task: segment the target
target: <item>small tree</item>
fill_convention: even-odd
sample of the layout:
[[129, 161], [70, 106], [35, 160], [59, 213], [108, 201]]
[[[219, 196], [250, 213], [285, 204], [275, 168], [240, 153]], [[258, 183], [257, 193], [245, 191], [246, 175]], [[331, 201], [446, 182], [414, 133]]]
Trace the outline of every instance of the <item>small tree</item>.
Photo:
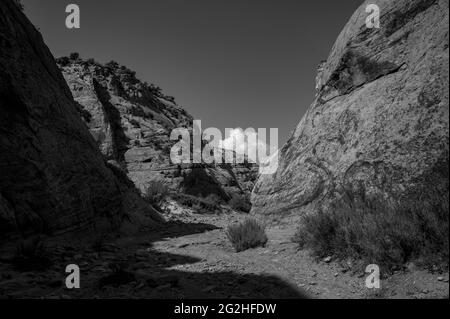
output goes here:
[[234, 194], [232, 198], [229, 202], [229, 204], [234, 210], [242, 212], [249, 213], [251, 209], [251, 205], [250, 201], [247, 196], [236, 194]]
[[247, 218], [244, 222], [237, 224], [228, 226], [226, 233], [228, 238], [237, 252], [243, 251], [251, 248], [255, 248], [261, 246], [265, 246], [268, 240], [267, 236], [265, 232], [265, 226], [253, 218]]
[[163, 201], [169, 194], [169, 189], [166, 184], [160, 181], [152, 181], [147, 188], [147, 189], [144, 195], [145, 200], [150, 204], [156, 208], [159, 209]]

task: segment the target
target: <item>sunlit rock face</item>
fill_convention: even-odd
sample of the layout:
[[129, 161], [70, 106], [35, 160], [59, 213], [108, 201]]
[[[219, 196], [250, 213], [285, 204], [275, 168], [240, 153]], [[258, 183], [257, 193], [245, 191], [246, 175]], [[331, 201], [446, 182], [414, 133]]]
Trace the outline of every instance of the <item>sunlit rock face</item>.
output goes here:
[[196, 196], [205, 197], [213, 193], [226, 200], [230, 199], [235, 194], [251, 193], [257, 174], [258, 166], [250, 163], [236, 164], [208, 165], [204, 163], [174, 164], [170, 157], [171, 148], [177, 141], [170, 139], [172, 129], [185, 128], [192, 132], [193, 117], [176, 104], [174, 98], [164, 95], [160, 88], [144, 83], [137, 79], [134, 72], [114, 62], [103, 65], [92, 60], [58, 58], [60, 68], [79, 107], [80, 115], [88, 127], [100, 150], [111, 163], [126, 173], [139, 189], [144, 192], [150, 183], [157, 180], [165, 182], [173, 190]]
[[[425, 190], [448, 195], [449, 119], [449, 37], [449, 22], [448, 0], [412, 0], [390, 1], [367, 1], [353, 15], [336, 41], [326, 62], [321, 64], [317, 78], [317, 94], [314, 101], [281, 151], [279, 168], [276, 174], [260, 176], [252, 193], [253, 213], [267, 215], [296, 217], [321, 205], [325, 205], [337, 197], [343, 188], [367, 192], [388, 198], [408, 200], [408, 196], [418, 196]], [[365, 10], [368, 4], [378, 4], [381, 13], [380, 28], [367, 29], [365, 21], [368, 15]]]
[[123, 220], [130, 221], [136, 225], [142, 222], [156, 223], [162, 220], [157, 213], [142, 200], [137, 190], [125, 175], [105, 161], [89, 131], [81, 119], [75, 101], [49, 50], [45, 45], [40, 34], [11, 0], [1, 0], [0, 5], [0, 184], [0, 238], [7, 238], [30, 233], [40, 232], [55, 234], [80, 229], [93, 228], [100, 224], [106, 227], [120, 228]]

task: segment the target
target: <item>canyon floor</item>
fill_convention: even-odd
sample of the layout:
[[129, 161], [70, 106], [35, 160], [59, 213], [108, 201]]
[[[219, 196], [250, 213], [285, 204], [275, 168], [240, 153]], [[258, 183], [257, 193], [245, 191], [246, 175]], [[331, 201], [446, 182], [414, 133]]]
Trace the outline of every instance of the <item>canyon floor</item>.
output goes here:
[[[289, 239], [296, 229], [288, 225], [267, 227], [269, 241], [267, 246], [236, 253], [227, 239], [224, 230], [228, 224], [245, 219], [245, 215], [226, 210], [219, 214], [199, 214], [182, 208], [171, 202], [166, 208], [167, 227], [161, 230], [153, 231], [136, 236], [110, 239], [96, 247], [88, 247], [83, 240], [69, 242], [61, 241], [50, 243], [53, 262], [52, 268], [39, 272], [35, 271], [17, 272], [11, 264], [11, 250], [1, 252], [0, 267], [0, 298], [47, 298], [56, 299], [91, 298], [276, 298], [448, 298], [449, 292], [448, 274], [415, 269], [398, 271], [381, 282], [381, 289], [371, 290], [365, 287], [366, 273], [352, 269], [347, 263], [312, 258], [307, 251], [298, 250], [298, 246]], [[77, 264], [80, 268], [81, 288], [69, 290], [65, 286], [65, 267], [69, 264]]]

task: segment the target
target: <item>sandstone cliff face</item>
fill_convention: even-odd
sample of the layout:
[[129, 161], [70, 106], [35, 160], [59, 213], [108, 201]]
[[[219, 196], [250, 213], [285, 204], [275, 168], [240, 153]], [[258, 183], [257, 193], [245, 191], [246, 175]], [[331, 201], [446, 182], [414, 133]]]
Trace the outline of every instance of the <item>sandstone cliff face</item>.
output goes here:
[[[177, 105], [172, 97], [165, 96], [159, 88], [137, 80], [134, 72], [113, 62], [102, 65], [92, 60], [59, 58], [58, 62], [75, 99], [79, 103], [80, 113], [103, 154], [113, 163], [122, 169], [142, 192], [153, 180], [162, 180], [173, 189], [197, 196], [206, 196], [213, 193], [225, 199], [230, 199], [234, 193], [251, 192], [257, 171], [256, 165], [221, 165], [191, 164], [173, 165], [170, 159], [170, 150], [175, 141], [170, 140], [171, 131], [176, 128], [184, 127], [191, 130], [193, 118], [181, 107]], [[194, 182], [186, 184], [186, 179]]]
[[106, 221], [111, 226], [118, 227], [124, 219], [135, 221], [147, 219], [149, 223], [161, 220], [157, 214], [143, 202], [135, 188], [119, 170], [106, 164], [87, 128], [81, 120], [71, 93], [50, 52], [43, 42], [41, 36], [14, 3], [9, 0], [0, 2], [0, 185], [0, 237], [7, 237], [30, 232], [43, 231], [51, 234], [92, 226], [98, 222]]
[[[449, 40], [448, 35], [449, 21], [448, 0], [378, 0], [364, 3], [355, 13], [339, 36], [326, 62], [321, 65], [317, 80], [317, 96], [285, 146], [281, 149], [280, 164], [277, 173], [270, 176], [261, 176], [256, 184], [252, 195], [253, 213], [298, 217], [304, 211], [309, 211], [318, 205], [327, 204], [337, 196], [344, 187], [378, 194], [385, 197], [404, 198], [417, 195], [423, 190], [432, 190], [444, 194], [448, 192], [449, 122]], [[381, 29], [368, 29], [365, 25], [365, 8], [368, 3], [376, 3], [381, 9]]]

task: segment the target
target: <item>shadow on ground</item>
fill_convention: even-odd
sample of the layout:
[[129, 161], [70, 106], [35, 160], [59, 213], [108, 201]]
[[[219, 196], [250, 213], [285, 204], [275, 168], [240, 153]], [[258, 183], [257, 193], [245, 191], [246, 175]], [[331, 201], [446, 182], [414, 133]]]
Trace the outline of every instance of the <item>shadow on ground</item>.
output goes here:
[[[42, 272], [32, 272], [22, 273], [15, 271], [10, 263], [0, 263], [0, 273], [5, 274], [0, 279], [0, 296], [8, 298], [38, 298], [42, 297], [57, 298], [207, 298], [257, 298], [261, 299], [306, 298], [306, 294], [293, 287], [276, 276], [249, 274], [241, 274], [229, 271], [194, 272], [169, 269], [174, 266], [201, 263], [200, 259], [191, 256], [174, 254], [155, 250], [152, 244], [157, 241], [215, 230], [217, 226], [201, 223], [183, 223], [179, 221], [167, 222], [164, 229], [134, 237], [123, 237], [105, 245], [104, 249], [96, 252], [87, 244], [56, 246], [53, 258], [54, 264], [49, 270]], [[81, 274], [81, 288], [70, 290], [65, 287], [65, 267], [69, 264], [76, 264], [80, 266]]]

